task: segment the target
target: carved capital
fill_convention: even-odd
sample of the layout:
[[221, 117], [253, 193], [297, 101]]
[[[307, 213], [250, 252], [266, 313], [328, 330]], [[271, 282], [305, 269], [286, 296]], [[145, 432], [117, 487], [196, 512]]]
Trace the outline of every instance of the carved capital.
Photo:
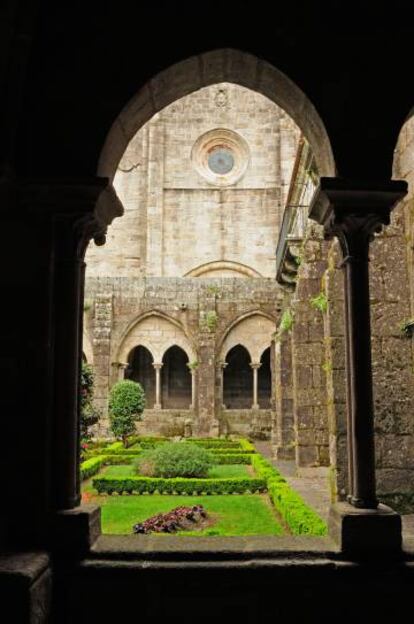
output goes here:
[[263, 365], [259, 362], [251, 362], [250, 365], [251, 368], [254, 369], [258, 369]]
[[61, 259], [71, 260], [75, 258], [82, 260], [89, 242], [92, 238], [97, 245], [104, 245], [107, 228], [114, 218], [123, 214], [123, 207], [112, 185], [107, 178], [92, 178], [88, 180], [60, 180], [49, 182], [41, 180], [28, 182], [22, 185], [21, 205], [32, 215], [52, 222], [56, 244], [55, 248]]
[[161, 370], [161, 369], [163, 365], [163, 363], [155, 363], [154, 361], [153, 366], [153, 368], [156, 370]]
[[373, 239], [374, 233], [380, 232], [383, 226], [389, 224], [390, 214], [396, 203], [402, 199], [407, 191], [407, 184], [403, 181], [391, 181], [371, 183], [335, 178], [321, 178], [319, 186], [315, 193], [309, 212], [309, 217], [323, 226], [327, 238], [337, 237], [340, 243], [345, 262], [364, 262], [368, 261], [369, 242]]
[[228, 366], [228, 363], [222, 360], [218, 360], [216, 364], [216, 367], [218, 371], [223, 370]]

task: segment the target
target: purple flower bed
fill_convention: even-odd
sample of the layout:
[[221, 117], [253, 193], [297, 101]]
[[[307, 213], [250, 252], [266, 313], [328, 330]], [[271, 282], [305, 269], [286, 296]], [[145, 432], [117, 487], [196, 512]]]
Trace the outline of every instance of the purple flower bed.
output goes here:
[[200, 523], [207, 518], [207, 513], [202, 505], [196, 505], [192, 506], [179, 506], [168, 512], [157, 514], [149, 518], [142, 523], [138, 523], [133, 526], [133, 533], [138, 534], [148, 534], [152, 532], [165, 533], [173, 533], [180, 529], [187, 530], [194, 527], [194, 524]]

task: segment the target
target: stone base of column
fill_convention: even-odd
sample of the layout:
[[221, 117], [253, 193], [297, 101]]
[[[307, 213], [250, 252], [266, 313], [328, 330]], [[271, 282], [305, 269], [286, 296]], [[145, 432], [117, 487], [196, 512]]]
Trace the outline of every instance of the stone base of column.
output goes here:
[[400, 556], [402, 544], [401, 519], [400, 515], [387, 506], [380, 503], [377, 509], [358, 509], [345, 502], [340, 502], [331, 506], [329, 516], [329, 534], [338, 545], [344, 555], [352, 559], [369, 559]]
[[101, 508], [94, 505], [83, 505], [70, 510], [61, 511], [56, 514], [53, 530], [51, 547], [54, 552], [72, 557], [82, 556], [86, 554], [97, 539], [101, 534]]
[[254, 403], [253, 405], [252, 403], [251, 409], [254, 410], [258, 410], [260, 409], [260, 405], [256, 403]]
[[4, 554], [0, 558], [0, 594], [1, 614], [5, 616], [4, 622], [38, 623], [49, 622], [51, 617], [52, 593], [52, 571], [47, 553], [20, 552]]
[[162, 408], [161, 404], [159, 403], [155, 403], [153, 407], [154, 410], [161, 410]]

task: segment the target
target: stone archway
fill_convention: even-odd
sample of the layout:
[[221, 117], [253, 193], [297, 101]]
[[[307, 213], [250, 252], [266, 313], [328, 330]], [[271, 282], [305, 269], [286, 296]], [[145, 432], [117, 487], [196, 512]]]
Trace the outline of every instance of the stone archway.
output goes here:
[[115, 346], [114, 360], [120, 363], [127, 362], [128, 355], [133, 348], [137, 345], [145, 346], [151, 353], [154, 359], [154, 364], [161, 364], [164, 353], [170, 346], [175, 345], [179, 347], [185, 351], [191, 361], [196, 360], [196, 353], [191, 341], [187, 336], [183, 328], [180, 323], [164, 314], [154, 311], [146, 314], [134, 320], [128, 325], [120, 339]]
[[262, 354], [260, 358], [260, 366], [258, 372], [258, 403], [260, 407], [267, 409], [271, 408], [271, 400], [272, 384], [270, 347], [267, 347]]
[[150, 409], [153, 408], [156, 398], [156, 385], [155, 374], [153, 364], [153, 356], [149, 349], [142, 345], [138, 345], [132, 349], [128, 356], [128, 365], [125, 371], [124, 375], [126, 379], [130, 379], [141, 384], [145, 392], [145, 407]]
[[253, 382], [250, 365], [251, 357], [249, 352], [242, 344], [237, 344], [229, 350], [226, 356], [226, 366], [223, 373], [223, 403], [226, 409], [250, 409], [252, 405], [253, 387]]
[[164, 409], [189, 409], [191, 403], [192, 391], [192, 376], [188, 367], [188, 356], [182, 348], [176, 345], [173, 345], [164, 352], [162, 363], [161, 382], [161, 402]]
[[147, 83], [128, 103], [114, 122], [107, 136], [98, 164], [98, 175], [113, 179], [119, 162], [133, 136], [154, 115], [173, 102], [203, 87], [222, 82], [228, 82], [240, 85], [262, 94], [282, 108], [297, 124], [310, 144], [315, 156], [320, 176], [335, 176], [335, 162], [330, 142], [322, 119], [309, 99], [294, 82], [279, 70], [267, 62], [248, 53], [232, 49], [219, 49], [186, 59], [162, 71]]
[[219, 347], [220, 401], [222, 408], [221, 421], [228, 431], [261, 437], [268, 437], [271, 429], [272, 415], [271, 389], [272, 383], [270, 364], [270, 347], [276, 324], [274, 319], [260, 311], [254, 310], [234, 320], [227, 329]]

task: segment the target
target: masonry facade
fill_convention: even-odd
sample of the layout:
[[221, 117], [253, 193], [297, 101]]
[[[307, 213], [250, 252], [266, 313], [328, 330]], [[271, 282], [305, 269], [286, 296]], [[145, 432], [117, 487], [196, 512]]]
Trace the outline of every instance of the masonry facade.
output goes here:
[[113, 183], [125, 210], [123, 218], [115, 221], [109, 229], [106, 247], [90, 246], [86, 256], [87, 268], [83, 349], [86, 359], [94, 365], [96, 381], [96, 401], [104, 416], [100, 432], [104, 435], [109, 427], [106, 419], [108, 392], [115, 381], [127, 377], [143, 383], [148, 403], [138, 427], [140, 432], [183, 435], [185, 429], [197, 435], [236, 433], [269, 439], [275, 414], [274, 338], [286, 290], [275, 281], [275, 248], [300, 136], [299, 128], [282, 109], [262, 95], [231, 83], [218, 83], [181, 98], [152, 117], [132, 138], [119, 164]]
[[[299, 239], [296, 218], [292, 220], [285, 242], [286, 249], [278, 273], [280, 281], [289, 289], [289, 295], [285, 298], [283, 314], [291, 319], [290, 324], [279, 331], [275, 354], [276, 387], [276, 407], [272, 435], [273, 455], [278, 459], [295, 459], [297, 466], [330, 466], [331, 476], [330, 481], [332, 500], [345, 499], [348, 481], [347, 450], [347, 414], [344, 297], [342, 254], [336, 241], [325, 240], [321, 226], [305, 221]], [[414, 435], [412, 373], [413, 360], [412, 339], [412, 230], [414, 124], [410, 118], [403, 127], [395, 150], [394, 176], [408, 181], [408, 193], [393, 211], [390, 225], [375, 236], [370, 248], [370, 291], [373, 383], [375, 414], [375, 445], [377, 488], [380, 499], [403, 511], [412, 510], [414, 505], [414, 464], [413, 459]], [[294, 169], [297, 180], [292, 180], [291, 188], [304, 188], [313, 168], [299, 169], [300, 153]]]

